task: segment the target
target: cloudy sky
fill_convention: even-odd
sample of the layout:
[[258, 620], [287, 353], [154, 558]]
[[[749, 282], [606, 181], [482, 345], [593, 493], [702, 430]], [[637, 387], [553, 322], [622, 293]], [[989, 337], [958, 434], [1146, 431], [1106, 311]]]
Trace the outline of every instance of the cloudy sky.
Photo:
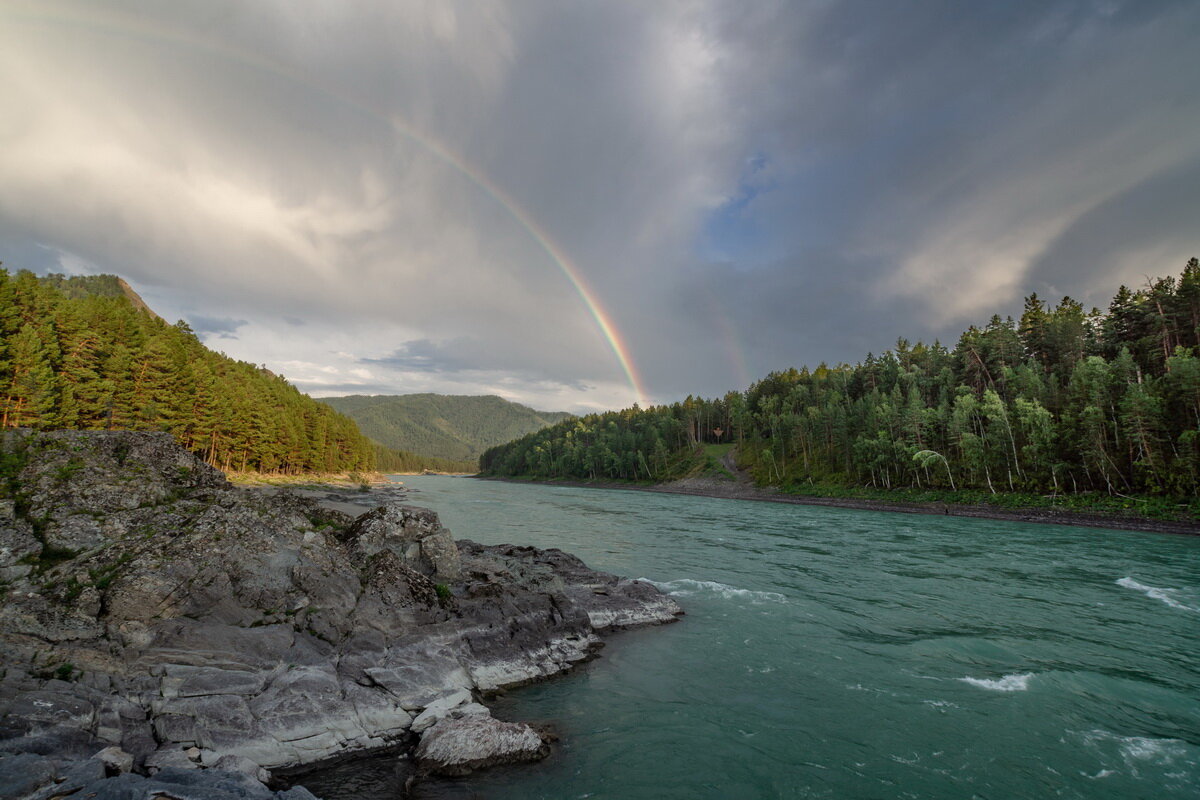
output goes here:
[[122, 274], [163, 317], [187, 320], [212, 348], [271, 367], [314, 395], [417, 392], [494, 393], [541, 408], [581, 411], [725, 393], [777, 368], [858, 359], [905, 338], [946, 339], [995, 313], [1016, 314], [1029, 291], [1104, 306], [1118, 285], [1176, 272], [1200, 249], [1200, 3], [1183, 2], [844, 2], [322, 0], [0, 1], [0, 258], [8, 269]]

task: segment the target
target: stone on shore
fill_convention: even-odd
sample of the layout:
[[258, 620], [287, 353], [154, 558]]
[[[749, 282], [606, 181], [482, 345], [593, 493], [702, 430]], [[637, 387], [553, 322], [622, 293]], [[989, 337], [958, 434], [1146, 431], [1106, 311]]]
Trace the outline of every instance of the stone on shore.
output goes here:
[[538, 732], [525, 723], [502, 722], [484, 714], [463, 714], [444, 718], [424, 733], [415, 753], [418, 768], [430, 773], [447, 776], [461, 776], [478, 769], [498, 765], [534, 761], [545, 757], [549, 752], [549, 746]]
[[103, 764], [108, 772], [116, 774], [126, 773], [132, 771], [134, 760], [132, 755], [116, 746], [110, 746], [99, 751], [94, 757]]

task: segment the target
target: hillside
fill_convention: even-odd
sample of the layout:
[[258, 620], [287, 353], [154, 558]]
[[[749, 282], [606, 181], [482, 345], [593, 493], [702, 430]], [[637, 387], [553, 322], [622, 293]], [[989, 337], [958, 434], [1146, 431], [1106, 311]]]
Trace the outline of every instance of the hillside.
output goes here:
[[480, 460], [484, 474], [567, 479], [669, 481], [703, 470], [719, 471], [708, 446], [736, 445], [737, 463], [763, 485], [815, 496], [859, 496], [863, 491], [931, 499], [1034, 505], [1045, 502], [1112, 506], [1167, 517], [1200, 515], [1200, 288], [1200, 261], [1192, 258], [1179, 277], [1161, 278], [1136, 291], [1120, 286], [1106, 311], [1087, 310], [1067, 296], [1053, 306], [1031, 294], [1019, 320], [995, 316], [984, 326], [965, 330], [953, 349], [899, 339], [895, 349], [856, 364], [785, 370], [771, 374], [744, 391], [709, 400], [690, 397], [674, 405], [588, 416], [560, 424], [488, 451]]
[[52, 273], [38, 279], [44, 285], [55, 289], [67, 298], [73, 300], [89, 297], [127, 298], [134, 308], [161, 319], [125, 280], [116, 275], [106, 274], [87, 276], [68, 276]]
[[177, 441], [218, 469], [289, 473], [365, 471], [374, 467], [375, 447], [349, 419], [301, 393], [285, 379], [255, 365], [235, 360], [206, 348], [183, 321], [172, 326], [152, 313], [122, 279], [110, 275], [67, 278], [55, 274], [42, 279], [25, 270], [12, 275], [0, 268], [0, 428], [161, 430], [171, 432]]
[[493, 396], [464, 396], [428, 394], [322, 397], [323, 402], [354, 420], [366, 435], [387, 447], [422, 455], [458, 461], [475, 461], [487, 448], [510, 441], [570, 418], [566, 412], [542, 412]]

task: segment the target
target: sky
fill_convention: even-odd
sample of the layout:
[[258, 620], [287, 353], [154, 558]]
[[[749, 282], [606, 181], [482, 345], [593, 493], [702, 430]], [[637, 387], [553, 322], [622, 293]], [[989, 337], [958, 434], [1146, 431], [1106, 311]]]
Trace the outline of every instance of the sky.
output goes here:
[[1200, 2], [1087, 2], [875, 2], [455, 0], [239, 0], [117, 1], [0, 0], [0, 259], [8, 270], [122, 275], [167, 320], [184, 319], [211, 348], [277, 371], [314, 396], [411, 393], [494, 394], [541, 409], [582, 412], [721, 395], [781, 368], [857, 361], [906, 339], [953, 343], [961, 331], [998, 313], [1018, 315], [1028, 293], [1105, 307], [1118, 286], [1178, 272], [1200, 249]]

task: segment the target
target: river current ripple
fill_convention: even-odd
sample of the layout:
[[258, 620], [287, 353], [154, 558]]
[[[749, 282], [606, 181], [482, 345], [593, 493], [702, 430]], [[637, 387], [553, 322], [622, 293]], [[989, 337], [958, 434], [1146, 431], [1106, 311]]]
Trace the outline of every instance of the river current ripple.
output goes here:
[[[415, 491], [409, 501], [435, 509], [457, 538], [563, 548], [602, 570], [646, 578], [679, 599], [688, 614], [679, 624], [613, 636], [601, 657], [563, 678], [514, 691], [493, 705], [498, 718], [553, 721], [562, 739], [546, 763], [423, 785], [417, 796], [431, 798], [1109, 798], [1194, 798], [1200, 796], [1200, 538], [627, 492], [419, 477], [403, 479]], [[379, 779], [374, 796], [394, 796]], [[354, 796], [373, 796], [361, 785]]]

